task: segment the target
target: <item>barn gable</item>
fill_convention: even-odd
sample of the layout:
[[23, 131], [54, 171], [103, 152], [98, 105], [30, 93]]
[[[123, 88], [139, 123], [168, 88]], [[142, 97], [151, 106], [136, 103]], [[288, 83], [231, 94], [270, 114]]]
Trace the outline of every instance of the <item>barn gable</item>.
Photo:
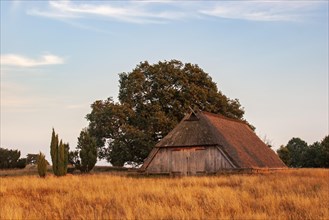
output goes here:
[[274, 168], [285, 167], [285, 165], [271, 149], [265, 145], [249, 127], [247, 124], [237, 120], [227, 118], [223, 116], [200, 111], [196, 113], [193, 112], [185, 116], [181, 122], [165, 137], [155, 146], [141, 168], [141, 170], [150, 173], [169, 173], [182, 172], [186, 174], [190, 174], [216, 172], [222, 169], [247, 168]]
[[187, 146], [196, 146], [215, 145], [217, 144], [217, 140], [212, 134], [211, 128], [209, 126], [207, 121], [202, 118], [198, 114], [197, 116], [193, 113], [192, 113], [185, 116], [181, 122], [166, 136], [155, 146], [158, 147]]

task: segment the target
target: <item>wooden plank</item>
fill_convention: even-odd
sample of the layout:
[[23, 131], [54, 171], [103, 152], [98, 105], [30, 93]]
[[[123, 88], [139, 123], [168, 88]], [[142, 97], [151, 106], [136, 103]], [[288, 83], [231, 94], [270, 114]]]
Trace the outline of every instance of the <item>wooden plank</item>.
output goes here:
[[184, 147], [186, 148], [159, 148], [149, 163], [147, 168], [147, 172], [152, 173], [175, 173], [179, 172], [183, 175], [195, 175], [203, 172], [207, 173], [211, 173], [216, 172], [222, 169], [230, 169], [235, 167], [228, 158], [222, 150], [217, 146], [209, 147], [195, 146], [190, 148]]
[[215, 147], [217, 148], [223, 157], [223, 159], [224, 157], [230, 167], [235, 168], [237, 167], [232, 163], [232, 162], [220, 148], [219, 146]]

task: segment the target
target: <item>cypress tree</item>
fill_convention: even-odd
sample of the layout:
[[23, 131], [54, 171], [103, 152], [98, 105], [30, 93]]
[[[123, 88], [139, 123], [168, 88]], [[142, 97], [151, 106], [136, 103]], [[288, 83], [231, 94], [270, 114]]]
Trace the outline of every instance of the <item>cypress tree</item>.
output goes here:
[[67, 169], [69, 156], [69, 144], [67, 143], [65, 144], [64, 145], [64, 175], [68, 174], [67, 173]]
[[58, 140], [58, 135], [55, 134], [55, 131], [53, 127], [52, 134], [51, 142], [50, 146], [50, 150], [52, 162], [52, 166], [54, 174], [57, 175], [58, 175], [57, 171], [58, 171]]
[[58, 150], [58, 159], [59, 157], [58, 166], [58, 170], [59, 176], [65, 175], [64, 174], [64, 149], [63, 144], [61, 139]]
[[53, 171], [56, 176], [61, 176], [66, 175], [67, 171], [68, 157], [68, 150], [69, 146], [68, 144], [64, 144], [62, 140], [61, 139], [59, 143], [59, 139], [57, 133], [56, 135], [54, 130], [53, 128], [51, 143], [50, 148], [53, 167]]

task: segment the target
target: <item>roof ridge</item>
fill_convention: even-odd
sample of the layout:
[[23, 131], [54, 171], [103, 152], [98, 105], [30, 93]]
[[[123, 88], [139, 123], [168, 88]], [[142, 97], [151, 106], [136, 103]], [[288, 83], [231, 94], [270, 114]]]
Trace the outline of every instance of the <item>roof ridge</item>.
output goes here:
[[219, 113], [217, 114], [205, 111], [199, 111], [203, 114], [209, 115], [215, 117], [220, 118], [222, 119], [231, 121], [243, 124], [248, 126], [248, 124], [244, 121], [243, 121], [240, 119], [228, 118], [230, 117], [224, 116], [225, 115]]

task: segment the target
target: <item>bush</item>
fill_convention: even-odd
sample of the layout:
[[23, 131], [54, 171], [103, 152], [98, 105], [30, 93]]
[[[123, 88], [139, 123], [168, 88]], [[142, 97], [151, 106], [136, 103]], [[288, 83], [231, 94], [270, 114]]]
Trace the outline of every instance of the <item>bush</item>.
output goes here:
[[3, 148], [0, 148], [0, 169], [12, 169], [17, 167], [17, 162], [20, 156], [20, 151], [16, 150], [12, 150]]
[[39, 156], [38, 157], [37, 163], [38, 173], [40, 177], [44, 177], [46, 176], [47, 168], [47, 162], [45, 158], [45, 155], [40, 152]]
[[24, 169], [26, 167], [27, 163], [27, 159], [26, 158], [22, 158], [18, 160], [16, 166], [16, 167], [20, 169]]
[[79, 137], [78, 138], [78, 144], [77, 148], [79, 151], [79, 155], [81, 159], [81, 163], [77, 166], [80, 170], [81, 172], [86, 173], [90, 172], [93, 168], [95, 165], [97, 161], [97, 147], [95, 138], [90, 135], [88, 129], [83, 129], [85, 130], [82, 130]]

